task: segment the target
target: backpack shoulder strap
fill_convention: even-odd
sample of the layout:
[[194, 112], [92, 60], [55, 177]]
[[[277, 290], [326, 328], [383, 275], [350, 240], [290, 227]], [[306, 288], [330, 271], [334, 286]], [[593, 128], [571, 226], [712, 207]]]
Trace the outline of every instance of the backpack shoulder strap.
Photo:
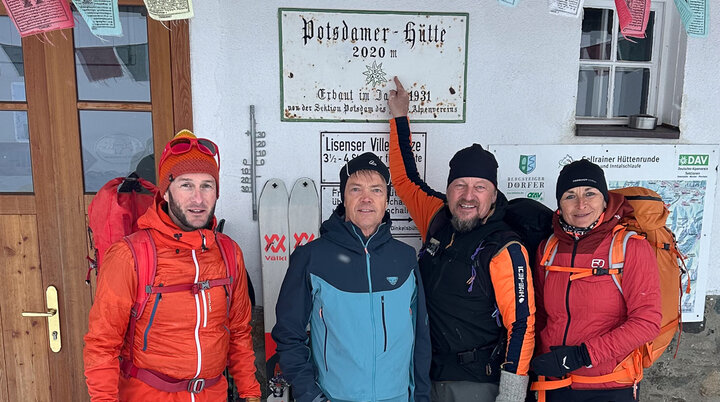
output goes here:
[[613, 235], [610, 246], [608, 260], [609, 264], [609, 268], [589, 268], [556, 266], [552, 265], [555, 255], [557, 251], [558, 239], [553, 235], [547, 240], [540, 264], [545, 267], [545, 274], [546, 278], [550, 271], [571, 273], [570, 281], [583, 278], [590, 276], [607, 275], [612, 275], [613, 280], [618, 289], [622, 294], [621, 281], [621, 277], [624, 265], [624, 259], [627, 242], [631, 237], [636, 238], [644, 238], [635, 232], [627, 230], [625, 226], [617, 225], [613, 230]]
[[155, 244], [149, 231], [147, 230], [140, 230], [124, 238], [132, 253], [134, 261], [137, 278], [137, 288], [136, 297], [131, 314], [132, 320], [137, 320], [142, 314], [149, 297], [151, 293], [148, 288], [152, 287], [156, 273], [157, 263], [157, 253]]
[[124, 237], [124, 239], [132, 253], [137, 277], [137, 289], [134, 303], [131, 309], [130, 321], [125, 336], [125, 344], [129, 345], [129, 358], [121, 363], [121, 370], [125, 373], [129, 370], [133, 363], [134, 349], [134, 341], [135, 329], [137, 321], [142, 314], [150, 296], [150, 291], [155, 277], [157, 265], [157, 256], [156, 247], [149, 230], [141, 230]]
[[435, 235], [450, 222], [448, 215], [448, 206], [445, 204], [439, 209], [437, 211], [433, 217], [432, 217], [426, 233], [425, 240], [428, 241], [431, 237]]
[[616, 286], [622, 295], [622, 275], [624, 268], [624, 263], [627, 246], [627, 244], [630, 238], [642, 239], [645, 240], [644, 236], [637, 234], [637, 232], [628, 229], [624, 226], [618, 224], [613, 230], [613, 236], [609, 251], [608, 260], [610, 264], [610, 273]]
[[558, 238], [552, 233], [545, 243], [543, 251], [543, 255], [540, 261], [539, 265], [545, 269], [545, 277], [547, 278], [549, 272], [548, 267], [551, 266], [557, 252]]
[[226, 266], [227, 275], [230, 280], [229, 286], [227, 288], [229, 295], [231, 301], [232, 299], [233, 285], [233, 281], [238, 279], [236, 252], [234, 243], [230, 237], [222, 233], [217, 233], [216, 238], [223, 260]]

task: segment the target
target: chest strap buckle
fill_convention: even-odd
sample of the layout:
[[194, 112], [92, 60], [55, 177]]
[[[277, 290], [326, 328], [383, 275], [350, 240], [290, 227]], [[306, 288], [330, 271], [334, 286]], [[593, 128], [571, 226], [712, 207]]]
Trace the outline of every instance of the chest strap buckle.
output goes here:
[[188, 389], [187, 387], [188, 392], [189, 392], [193, 394], [197, 394], [201, 392], [204, 388], [205, 384], [205, 379], [201, 378], [196, 378], [188, 381]]

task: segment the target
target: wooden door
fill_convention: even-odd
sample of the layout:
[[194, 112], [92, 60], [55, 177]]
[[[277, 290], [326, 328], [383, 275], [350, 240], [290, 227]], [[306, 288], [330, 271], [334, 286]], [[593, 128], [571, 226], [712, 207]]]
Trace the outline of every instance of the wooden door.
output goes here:
[[[10, 61], [0, 57], [0, 77], [3, 77], [3, 61], [15, 67], [17, 74], [24, 75], [23, 85], [11, 83], [14, 89], [3, 98], [5, 81], [0, 80], [0, 401], [89, 401], [85, 384], [82, 355], [83, 337], [87, 330], [87, 316], [92, 303], [93, 287], [85, 284], [88, 251], [86, 212], [95, 190], [88, 186], [88, 156], [83, 144], [83, 119], [86, 112], [147, 113], [151, 116], [147, 134], [152, 141], [151, 151], [159, 155], [166, 141], [180, 128], [193, 128], [190, 108], [188, 31], [187, 23], [173, 23], [170, 30], [147, 18], [147, 32], [149, 96], [147, 100], [130, 102], [119, 100], [107, 101], [82, 99], [78, 86], [78, 29], [52, 32], [43, 37], [32, 36], [8, 45], [0, 24], [0, 43]], [[58, 291], [61, 348], [58, 353], [51, 351], [46, 317], [21, 317], [23, 311], [42, 312], [47, 310], [45, 296], [47, 286], [54, 286]], [[143, 0], [129, 0], [120, 3], [141, 6]], [[21, 55], [18, 60], [17, 51], [21, 42]], [[8, 130], [20, 131], [10, 136]], [[76, 25], [85, 23], [76, 18]], [[0, 5], [0, 15], [6, 12]]]

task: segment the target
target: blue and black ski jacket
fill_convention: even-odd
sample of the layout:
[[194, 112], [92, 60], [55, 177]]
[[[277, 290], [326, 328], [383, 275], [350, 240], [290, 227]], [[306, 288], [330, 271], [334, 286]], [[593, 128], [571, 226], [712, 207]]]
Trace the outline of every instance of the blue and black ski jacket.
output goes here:
[[[429, 402], [430, 390], [429, 370], [431, 350], [423, 290], [413, 248], [391, 237], [388, 213], [374, 235], [366, 239], [359, 228], [344, 219], [344, 206], [340, 204], [329, 219], [321, 225], [320, 238], [296, 249], [290, 258], [290, 265], [280, 291], [276, 308], [277, 323], [272, 331], [283, 375], [293, 385], [293, 393], [298, 402], [309, 402], [329, 399], [334, 402], [353, 401], [390, 402]], [[310, 336], [305, 330], [310, 323]]]

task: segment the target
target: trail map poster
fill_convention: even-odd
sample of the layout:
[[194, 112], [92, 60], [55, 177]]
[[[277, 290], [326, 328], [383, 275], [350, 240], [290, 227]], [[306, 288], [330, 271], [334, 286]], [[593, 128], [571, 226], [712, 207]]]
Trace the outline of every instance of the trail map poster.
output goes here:
[[509, 198], [526, 197], [539, 200], [552, 209], [556, 209], [555, 189], [557, 176], [564, 165], [579, 159], [587, 159], [603, 168], [610, 189], [631, 186], [642, 186], [658, 192], [670, 210], [667, 225], [676, 235], [680, 252], [688, 257], [686, 261], [691, 281], [691, 293], [683, 295], [682, 304], [683, 322], [703, 321], [707, 275], [710, 266], [709, 253], [711, 245], [709, 239], [714, 210], [714, 199], [717, 177], [719, 145], [662, 145], [654, 144], [650, 146], [598, 145], [490, 145], [489, 149], [495, 154], [500, 166], [498, 174], [498, 187]]
[[410, 95], [409, 117], [414, 122], [465, 122], [465, 113], [468, 13], [438, 13], [294, 9], [280, 8], [278, 12], [280, 44], [281, 120], [286, 121], [341, 121], [348, 122], [387, 121], [390, 115], [387, 105], [389, 90], [394, 89], [393, 77], [397, 75]]

